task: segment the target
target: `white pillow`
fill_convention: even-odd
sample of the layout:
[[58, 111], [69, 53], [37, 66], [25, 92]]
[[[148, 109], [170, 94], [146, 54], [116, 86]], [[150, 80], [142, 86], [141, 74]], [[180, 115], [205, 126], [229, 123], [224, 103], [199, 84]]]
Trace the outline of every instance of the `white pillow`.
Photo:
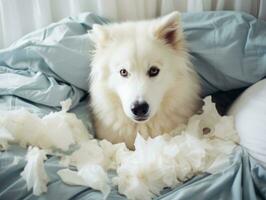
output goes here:
[[245, 147], [248, 151], [251, 156], [260, 161], [261, 161], [264, 166], [266, 166], [266, 79], [263, 79], [246, 90], [234, 103], [227, 114], [235, 116], [235, 125], [240, 137], [240, 141], [241, 145]]

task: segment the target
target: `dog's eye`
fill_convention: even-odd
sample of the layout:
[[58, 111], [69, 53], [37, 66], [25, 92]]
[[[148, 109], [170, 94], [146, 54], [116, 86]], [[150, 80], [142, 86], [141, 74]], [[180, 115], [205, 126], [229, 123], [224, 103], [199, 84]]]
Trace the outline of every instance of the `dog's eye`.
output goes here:
[[126, 69], [121, 69], [120, 71], [120, 75], [123, 77], [127, 77], [128, 75], [128, 73]]
[[157, 76], [159, 74], [160, 70], [160, 69], [155, 66], [152, 66], [148, 71], [148, 76], [153, 77]]

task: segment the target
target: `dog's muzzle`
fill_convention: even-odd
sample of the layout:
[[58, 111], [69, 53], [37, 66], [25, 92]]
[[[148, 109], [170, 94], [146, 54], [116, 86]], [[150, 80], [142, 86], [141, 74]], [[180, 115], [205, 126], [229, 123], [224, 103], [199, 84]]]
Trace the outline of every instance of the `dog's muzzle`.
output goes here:
[[146, 101], [142, 102], [137, 101], [133, 103], [131, 107], [131, 112], [133, 113], [134, 117], [135, 120], [138, 121], [143, 121], [147, 119], [149, 115], [148, 112], [149, 114], [149, 105]]

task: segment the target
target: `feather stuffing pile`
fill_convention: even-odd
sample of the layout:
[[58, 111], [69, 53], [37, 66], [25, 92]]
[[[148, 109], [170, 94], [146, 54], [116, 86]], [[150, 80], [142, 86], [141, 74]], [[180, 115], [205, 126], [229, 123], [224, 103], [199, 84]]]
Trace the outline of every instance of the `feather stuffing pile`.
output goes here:
[[[71, 185], [81, 185], [101, 191], [105, 200], [111, 189], [111, 185], [117, 185], [119, 193], [123, 194], [129, 199], [136, 199], [147, 200], [159, 195], [162, 190], [167, 187], [172, 188], [198, 174], [205, 172], [213, 173], [221, 170], [223, 166], [229, 162], [229, 156], [238, 143], [239, 139], [235, 130], [233, 118], [229, 116], [220, 116], [212, 102], [210, 96], [204, 99], [205, 104], [202, 109], [202, 114], [192, 116], [189, 120], [187, 125], [178, 128], [170, 133], [145, 140], [138, 132], [135, 142], [135, 151], [129, 151], [123, 143], [113, 145], [109, 142], [105, 140], [100, 141], [92, 138], [83, 124], [74, 114], [67, 112], [71, 104], [69, 100], [62, 102], [62, 111], [53, 113], [41, 118], [23, 109], [15, 111], [7, 111], [2, 114], [0, 118], [0, 145], [2, 149], [7, 150], [9, 143], [18, 143], [23, 146], [31, 145], [36, 147], [29, 147], [27, 156], [26, 157], [27, 163], [25, 168], [21, 175], [25, 179], [28, 189], [33, 188], [33, 192], [36, 196], [47, 191], [47, 184], [49, 180], [44, 168], [44, 163], [47, 154], [55, 155], [60, 157], [60, 164], [66, 168], [57, 172], [64, 183]], [[63, 152], [69, 150], [71, 145], [77, 145], [79, 148], [69, 154]], [[116, 176], [110, 179], [106, 173], [110, 170], [116, 170]], [[58, 149], [62, 150], [62, 153], [54, 153]]]
[[29, 190], [33, 188], [33, 194], [35, 195], [39, 195], [47, 191], [47, 184], [49, 180], [45, 170], [44, 167], [44, 160], [46, 160], [47, 159], [46, 154], [44, 150], [41, 150], [37, 147], [33, 147], [29, 146], [28, 152], [26, 156], [27, 163], [21, 175], [24, 179], [25, 180], [27, 185], [27, 189]]

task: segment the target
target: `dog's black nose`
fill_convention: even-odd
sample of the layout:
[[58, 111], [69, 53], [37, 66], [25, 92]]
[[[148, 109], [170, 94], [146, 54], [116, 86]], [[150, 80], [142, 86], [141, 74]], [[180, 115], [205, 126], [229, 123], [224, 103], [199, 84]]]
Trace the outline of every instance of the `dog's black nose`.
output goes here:
[[139, 101], [135, 102], [131, 107], [131, 110], [133, 114], [137, 117], [143, 117], [148, 113], [149, 107], [148, 103], [146, 102], [137, 102]]

